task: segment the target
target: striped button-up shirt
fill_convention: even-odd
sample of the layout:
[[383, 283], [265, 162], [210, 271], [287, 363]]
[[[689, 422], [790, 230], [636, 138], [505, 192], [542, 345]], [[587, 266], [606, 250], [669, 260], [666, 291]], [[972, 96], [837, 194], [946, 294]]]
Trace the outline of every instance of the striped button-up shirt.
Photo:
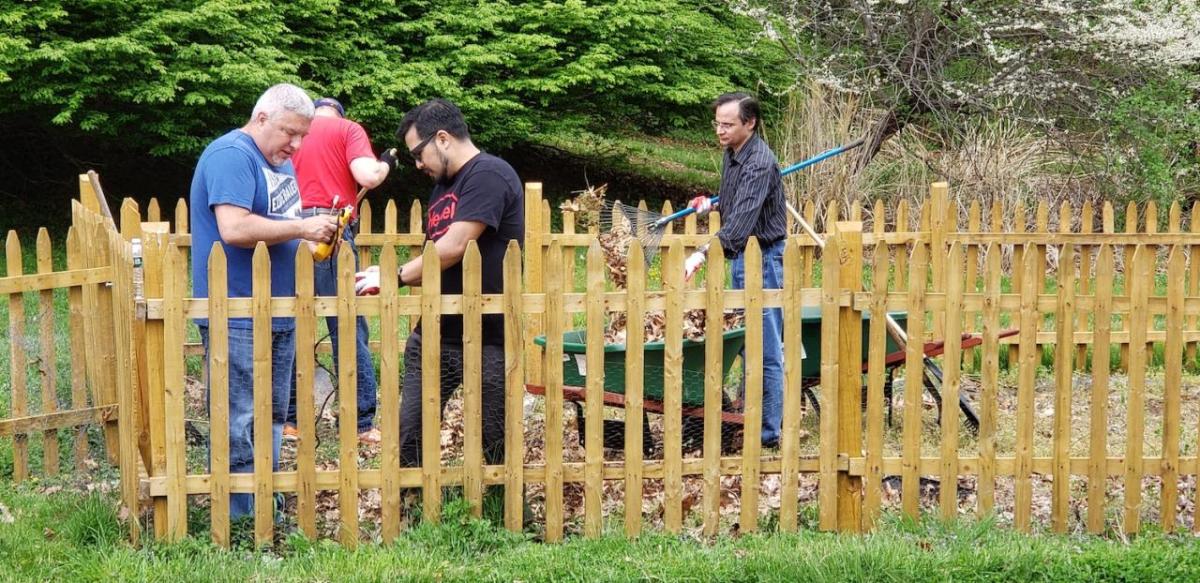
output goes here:
[[755, 132], [737, 153], [727, 148], [723, 162], [719, 206], [721, 213], [721, 227], [717, 234], [727, 258], [733, 258], [743, 252], [750, 236], [755, 236], [761, 246], [786, 238], [787, 232], [785, 195], [776, 157], [764, 140]]

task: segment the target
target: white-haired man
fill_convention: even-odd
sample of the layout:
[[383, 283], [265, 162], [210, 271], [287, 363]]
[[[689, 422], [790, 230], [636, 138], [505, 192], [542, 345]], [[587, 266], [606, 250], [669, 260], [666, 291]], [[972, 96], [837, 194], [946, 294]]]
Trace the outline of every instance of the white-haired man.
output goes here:
[[[294, 261], [299, 240], [331, 241], [336, 229], [336, 218], [326, 215], [298, 219], [300, 195], [290, 158], [299, 147], [314, 114], [313, 100], [300, 88], [286, 83], [270, 87], [259, 99], [247, 124], [214, 140], [201, 155], [194, 174], [190, 190], [193, 296], [208, 297], [208, 259], [214, 243], [221, 245], [227, 258], [227, 282], [229, 297], [250, 297], [252, 293], [254, 248], [259, 241], [267, 244], [271, 263], [271, 296], [278, 297], [294, 296]], [[252, 319], [234, 318], [229, 320], [229, 461], [231, 473], [246, 473], [254, 470], [253, 428], [253, 354]], [[272, 321], [272, 392], [273, 466], [278, 465], [282, 426], [286, 413], [294, 355], [294, 319], [275, 317]], [[231, 518], [252, 514], [255, 502], [252, 494], [230, 495]], [[207, 355], [209, 343], [207, 320], [197, 320]]]

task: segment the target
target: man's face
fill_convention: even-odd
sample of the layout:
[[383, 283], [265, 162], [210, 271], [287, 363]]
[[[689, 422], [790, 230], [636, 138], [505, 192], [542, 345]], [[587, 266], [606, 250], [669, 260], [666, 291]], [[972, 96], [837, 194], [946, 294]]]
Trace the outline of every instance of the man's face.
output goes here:
[[444, 153], [437, 147], [438, 133], [433, 133], [425, 139], [420, 138], [414, 124], [405, 134], [405, 143], [417, 169], [423, 172], [436, 182], [441, 183], [449, 180], [448, 171], [449, 162]]
[[254, 140], [266, 159], [273, 165], [279, 165], [291, 158], [300, 146], [303, 138], [307, 134], [311, 120], [296, 113], [284, 111], [272, 117], [264, 112], [260, 112], [254, 121], [255, 131]]
[[753, 119], [745, 123], [741, 121], [739, 113], [739, 104], [735, 101], [721, 105], [715, 110], [714, 127], [721, 146], [737, 150], [747, 141], [752, 134], [757, 120]]

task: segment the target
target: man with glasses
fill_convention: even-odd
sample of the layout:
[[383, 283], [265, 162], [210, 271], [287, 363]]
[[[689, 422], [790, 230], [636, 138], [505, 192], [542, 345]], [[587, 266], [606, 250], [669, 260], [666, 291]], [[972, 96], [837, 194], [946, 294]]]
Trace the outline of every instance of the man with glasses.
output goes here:
[[[350, 222], [342, 232], [343, 243], [349, 245], [355, 260], [355, 272], [359, 269], [357, 249], [354, 242], [358, 226], [357, 195], [359, 188], [372, 189], [383, 183], [397, 163], [395, 148], [389, 149], [376, 159], [367, 133], [361, 125], [344, 117], [345, 111], [341, 103], [332, 98], [326, 97], [314, 101], [315, 115], [303, 144], [293, 159], [300, 191], [301, 207], [300, 216], [337, 215], [347, 206], [353, 208]], [[356, 323], [357, 425], [360, 442], [369, 445], [380, 444], [380, 434], [374, 423], [377, 401], [377, 381], [369, 347], [369, 331], [366, 318], [359, 316]], [[314, 289], [317, 296], [336, 296], [338, 267], [336, 248], [329, 258], [314, 265]], [[296, 397], [294, 377], [287, 422], [284, 429], [285, 437], [293, 438], [298, 435], [296, 428]], [[336, 316], [325, 319], [333, 347], [334, 362], [336, 367], [339, 341]]]
[[[717, 233], [725, 257], [733, 260], [731, 264], [734, 289], [745, 289], [745, 247], [750, 236], [756, 237], [762, 251], [763, 285], [765, 289], [781, 289], [783, 282], [783, 254], [787, 233], [785, 196], [776, 156], [759, 134], [760, 106], [756, 99], [745, 93], [728, 93], [720, 96], [713, 102], [714, 117], [713, 126], [724, 152], [720, 190], [721, 227]], [[763, 309], [763, 417], [761, 438], [764, 447], [778, 447], [781, 430], [783, 386], [782, 308]], [[706, 258], [699, 250], [686, 260], [685, 277], [692, 277]], [[702, 216], [713, 208], [709, 197], [699, 196], [688, 203]]]
[[[417, 169], [429, 176], [435, 183], [429, 201], [425, 230], [427, 240], [434, 242], [442, 271], [441, 293], [448, 295], [462, 294], [464, 276], [461, 262], [470, 241], [476, 241], [482, 261], [481, 284], [483, 294], [499, 294], [504, 292], [503, 261], [510, 240], [523, 244], [524, 222], [523, 187], [514, 169], [502, 159], [480, 151], [473, 143], [461, 111], [449, 101], [434, 98], [406, 113], [396, 134], [405, 143]], [[487, 464], [502, 463], [504, 453], [505, 356], [504, 351], [504, 321], [502, 313], [482, 316], [482, 405], [482, 443]], [[400, 457], [402, 465], [415, 466], [420, 464], [422, 429], [422, 323], [410, 334], [404, 353], [405, 368], [400, 417]], [[463, 380], [463, 317], [459, 314], [441, 316], [441, 398], [443, 405]], [[395, 275], [401, 285], [421, 285], [424, 259], [419, 256], [405, 263]], [[379, 290], [379, 269], [376, 265], [358, 274], [358, 293], [375, 295]]]

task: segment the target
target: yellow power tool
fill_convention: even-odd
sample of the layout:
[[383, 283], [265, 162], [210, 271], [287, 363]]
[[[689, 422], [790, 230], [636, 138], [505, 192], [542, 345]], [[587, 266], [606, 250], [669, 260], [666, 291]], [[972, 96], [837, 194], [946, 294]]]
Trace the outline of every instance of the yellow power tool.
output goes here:
[[354, 206], [347, 206], [337, 210], [338, 197], [336, 195], [330, 208], [338, 213], [337, 223], [337, 227], [331, 242], [320, 242], [313, 252], [313, 259], [317, 262], [322, 262], [327, 260], [331, 257], [343, 235], [343, 231], [348, 225], [353, 214]]

